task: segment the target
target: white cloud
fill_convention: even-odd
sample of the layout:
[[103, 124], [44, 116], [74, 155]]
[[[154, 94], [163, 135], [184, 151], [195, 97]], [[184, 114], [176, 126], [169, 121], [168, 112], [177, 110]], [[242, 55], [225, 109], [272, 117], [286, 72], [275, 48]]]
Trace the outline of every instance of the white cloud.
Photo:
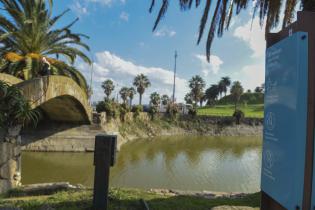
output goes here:
[[71, 8], [78, 16], [82, 17], [80, 16], [87, 15], [89, 13], [88, 10], [88, 8], [84, 6], [79, 2], [78, 1], [76, 2], [72, 5], [71, 4]]
[[129, 18], [129, 14], [123, 11], [122, 13], [121, 11], [120, 18], [122, 20], [128, 22]]
[[208, 76], [211, 71], [213, 74], [217, 74], [219, 71], [221, 66], [224, 62], [221, 59], [221, 58], [215, 55], [211, 55], [210, 58], [210, 62], [208, 62], [206, 57], [205, 55], [195, 54], [197, 55], [193, 55], [200, 61], [201, 65], [201, 70], [204, 76]]
[[[169, 70], [157, 67], [147, 67], [136, 64], [130, 61], [124, 59], [108, 51], [96, 53], [96, 61], [94, 64], [94, 74], [93, 78], [94, 84], [94, 95], [93, 100], [96, 101], [101, 100], [104, 96], [103, 91], [101, 88], [101, 82], [107, 79], [111, 79], [115, 81], [118, 88], [114, 91], [118, 91], [123, 86], [132, 86], [132, 83], [135, 76], [142, 73], [146, 75], [151, 80], [152, 86], [148, 89], [146, 91], [144, 95], [144, 102], [148, 104], [150, 93], [157, 91], [158, 93], [163, 94], [167, 94], [171, 96], [172, 92], [173, 78], [173, 72]], [[186, 80], [182, 78], [177, 77], [177, 101], [183, 101], [184, 96], [188, 91], [188, 85]], [[87, 68], [85, 64], [80, 64], [78, 68], [83, 70], [83, 74], [84, 74], [86, 78], [90, 78], [89, 68]]]
[[249, 47], [253, 52], [252, 57], [256, 58], [261, 57], [263, 57], [265, 54], [266, 45], [265, 38], [264, 30], [260, 27], [259, 22], [259, 18], [258, 17], [254, 18], [253, 23], [251, 19], [244, 25], [237, 27], [234, 31], [233, 35], [238, 38], [244, 41]]
[[158, 30], [153, 33], [153, 36], [158, 37], [163, 37], [167, 36], [170, 37], [174, 37], [176, 35], [176, 31], [173, 30], [167, 27], [162, 27], [162, 28]]
[[253, 90], [258, 86], [259, 86], [264, 83], [265, 77], [265, 70], [264, 68], [265, 66], [263, 62], [260, 62], [258, 63], [244, 66], [240, 71], [234, 73], [232, 76], [234, 79], [235, 80], [241, 81], [242, 84], [245, 90], [249, 89]]

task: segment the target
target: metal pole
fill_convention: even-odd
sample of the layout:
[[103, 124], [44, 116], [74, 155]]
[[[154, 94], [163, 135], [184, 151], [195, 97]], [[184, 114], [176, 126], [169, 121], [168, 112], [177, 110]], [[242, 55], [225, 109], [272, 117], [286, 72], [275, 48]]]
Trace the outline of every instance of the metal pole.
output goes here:
[[176, 82], [176, 78], [177, 64], [177, 59], [178, 55], [176, 50], [175, 52], [175, 61], [174, 72], [174, 76], [173, 91], [173, 103], [175, 103], [175, 96]]

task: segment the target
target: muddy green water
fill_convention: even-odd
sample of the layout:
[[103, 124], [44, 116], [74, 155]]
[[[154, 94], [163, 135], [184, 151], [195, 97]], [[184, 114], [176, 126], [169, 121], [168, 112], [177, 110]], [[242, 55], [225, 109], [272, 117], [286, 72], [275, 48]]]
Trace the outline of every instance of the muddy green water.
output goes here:
[[[224, 192], [255, 192], [259, 190], [261, 161], [261, 139], [257, 137], [170, 137], [166, 138], [159, 138], [148, 140], [140, 140], [125, 144], [121, 149], [118, 155], [116, 166], [111, 169], [111, 186], [120, 187], [142, 188], [145, 189], [156, 188], [186, 190], [204, 190]], [[23, 184], [41, 183], [66, 181], [75, 184], [79, 183], [88, 186], [92, 186], [94, 176], [93, 157], [93, 153], [42, 153], [24, 152], [22, 156], [22, 180]]]

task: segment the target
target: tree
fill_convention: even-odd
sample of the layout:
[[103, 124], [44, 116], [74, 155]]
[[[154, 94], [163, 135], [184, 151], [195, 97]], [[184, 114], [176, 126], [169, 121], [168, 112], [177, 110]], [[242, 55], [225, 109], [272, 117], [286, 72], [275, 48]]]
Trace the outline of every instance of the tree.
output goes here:
[[161, 102], [161, 99], [160, 94], [159, 94], [156, 92], [155, 92], [151, 94], [150, 97], [150, 104], [154, 106], [159, 106]]
[[119, 92], [120, 95], [122, 99], [124, 104], [127, 104], [127, 101], [130, 95], [129, 96], [130, 92], [130, 89], [127, 87], [122, 87], [120, 91]]
[[226, 95], [228, 86], [229, 88], [231, 84], [231, 79], [228, 77], [222, 77], [219, 84], [221, 84], [222, 88], [222, 93], [223, 91], [226, 97]]
[[25, 100], [20, 90], [15, 86], [10, 86], [5, 82], [0, 80], [0, 129], [4, 130], [6, 135], [8, 134], [10, 128], [14, 128], [18, 126], [22, 126], [28, 123], [33, 123], [36, 125], [40, 118], [40, 112], [31, 108], [31, 106], [27, 100]]
[[235, 81], [232, 86], [230, 91], [234, 101], [235, 105], [235, 112], [237, 109], [237, 105], [239, 102], [242, 95], [244, 91], [244, 90], [240, 82], [239, 81]]
[[[211, 47], [216, 34], [219, 38], [222, 36], [224, 31], [228, 30], [233, 16], [239, 14], [243, 10], [247, 9], [250, 3], [255, 3], [252, 18], [255, 18], [258, 13], [261, 27], [266, 21], [265, 32], [268, 33], [272, 29], [278, 27], [280, 21], [280, 17], [283, 16], [282, 25], [283, 28], [291, 24], [294, 19], [296, 5], [300, 4], [303, 11], [315, 11], [315, 0], [288, 0], [284, 1], [280, 0], [259, 0], [255, 1], [251, 0], [214, 0], [216, 1], [206, 0], [204, 11], [201, 18], [197, 43], [199, 44], [202, 38], [204, 31], [207, 26], [207, 22], [210, 15], [211, 21], [207, 37], [206, 50], [207, 59], [209, 60]], [[156, 29], [160, 21], [165, 14], [168, 8], [170, 0], [163, 0], [163, 2], [160, 9], [153, 28], [153, 32]], [[194, 2], [196, 7], [200, 6], [202, 1], [198, 0], [178, 0], [181, 10], [187, 10], [191, 9]], [[151, 0], [151, 5], [149, 10], [150, 14], [154, 8], [156, 0]], [[214, 8], [210, 7], [212, 2], [214, 3]]]
[[105, 80], [102, 84], [102, 88], [104, 89], [104, 93], [105, 93], [107, 99], [109, 99], [110, 95], [111, 95], [115, 88], [115, 86], [112, 80], [108, 79], [109, 80]]
[[262, 93], [263, 91], [262, 87], [259, 87], [259, 86], [255, 88], [255, 93]]
[[207, 104], [210, 105], [214, 104], [217, 99], [219, 94], [219, 90], [218, 85], [211, 85], [211, 87], [206, 90], [205, 95], [206, 99], [208, 100]]
[[2, 12], [0, 15], [0, 56], [3, 60], [0, 68], [0, 72], [11, 74], [22, 79], [27, 80], [32, 78], [51, 74], [62, 75], [70, 77], [86, 90], [87, 86], [85, 78], [73, 65], [79, 56], [86, 63], [91, 64], [89, 57], [85, 55], [84, 51], [89, 51], [89, 46], [82, 42], [82, 38], [89, 38], [85, 35], [71, 32], [71, 27], [79, 20], [76, 19], [64, 27], [60, 27], [59, 21], [70, 10], [66, 10], [57, 16], [52, 15], [53, 0], [0, 0], [0, 4]]
[[162, 104], [165, 106], [169, 104], [170, 102], [171, 101], [169, 96], [167, 95], [163, 95], [161, 98]]
[[184, 99], [186, 103], [187, 104], [191, 104], [192, 106], [193, 102], [193, 99], [191, 91], [190, 93], [188, 93], [186, 94]]
[[139, 92], [139, 105], [142, 105], [142, 97], [146, 89], [151, 86], [151, 84], [148, 78], [148, 77], [143, 74], [139, 74], [141, 75], [137, 75], [134, 80], [133, 84], [137, 89], [138, 94]]
[[189, 80], [189, 87], [191, 90], [192, 97], [194, 102], [195, 102], [195, 106], [198, 102], [200, 102], [203, 96], [204, 95], [203, 90], [204, 89], [206, 85], [204, 80], [203, 79], [203, 78], [198, 75], [195, 76], [191, 78], [193, 79]]
[[150, 109], [149, 113], [151, 114], [151, 118], [154, 119], [156, 115], [159, 111], [159, 107], [161, 102], [161, 98], [159, 94], [156, 92], [155, 92], [150, 95]]
[[129, 89], [129, 93], [130, 107], [132, 106], [132, 101], [134, 97], [135, 93], [136, 95], [136, 90], [132, 87], [130, 88]]

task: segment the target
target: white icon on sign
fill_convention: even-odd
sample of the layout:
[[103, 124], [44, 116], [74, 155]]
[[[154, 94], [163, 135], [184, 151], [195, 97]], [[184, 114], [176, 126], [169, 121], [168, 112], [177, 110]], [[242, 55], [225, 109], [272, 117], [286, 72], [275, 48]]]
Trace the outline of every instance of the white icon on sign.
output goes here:
[[276, 118], [274, 113], [273, 112], [269, 112], [268, 114], [267, 112], [266, 121], [266, 125], [267, 129], [271, 131], [275, 128], [276, 122]]
[[268, 149], [265, 153], [264, 158], [265, 162], [265, 166], [270, 169], [273, 167], [274, 163], [274, 158], [272, 152], [269, 150]]

